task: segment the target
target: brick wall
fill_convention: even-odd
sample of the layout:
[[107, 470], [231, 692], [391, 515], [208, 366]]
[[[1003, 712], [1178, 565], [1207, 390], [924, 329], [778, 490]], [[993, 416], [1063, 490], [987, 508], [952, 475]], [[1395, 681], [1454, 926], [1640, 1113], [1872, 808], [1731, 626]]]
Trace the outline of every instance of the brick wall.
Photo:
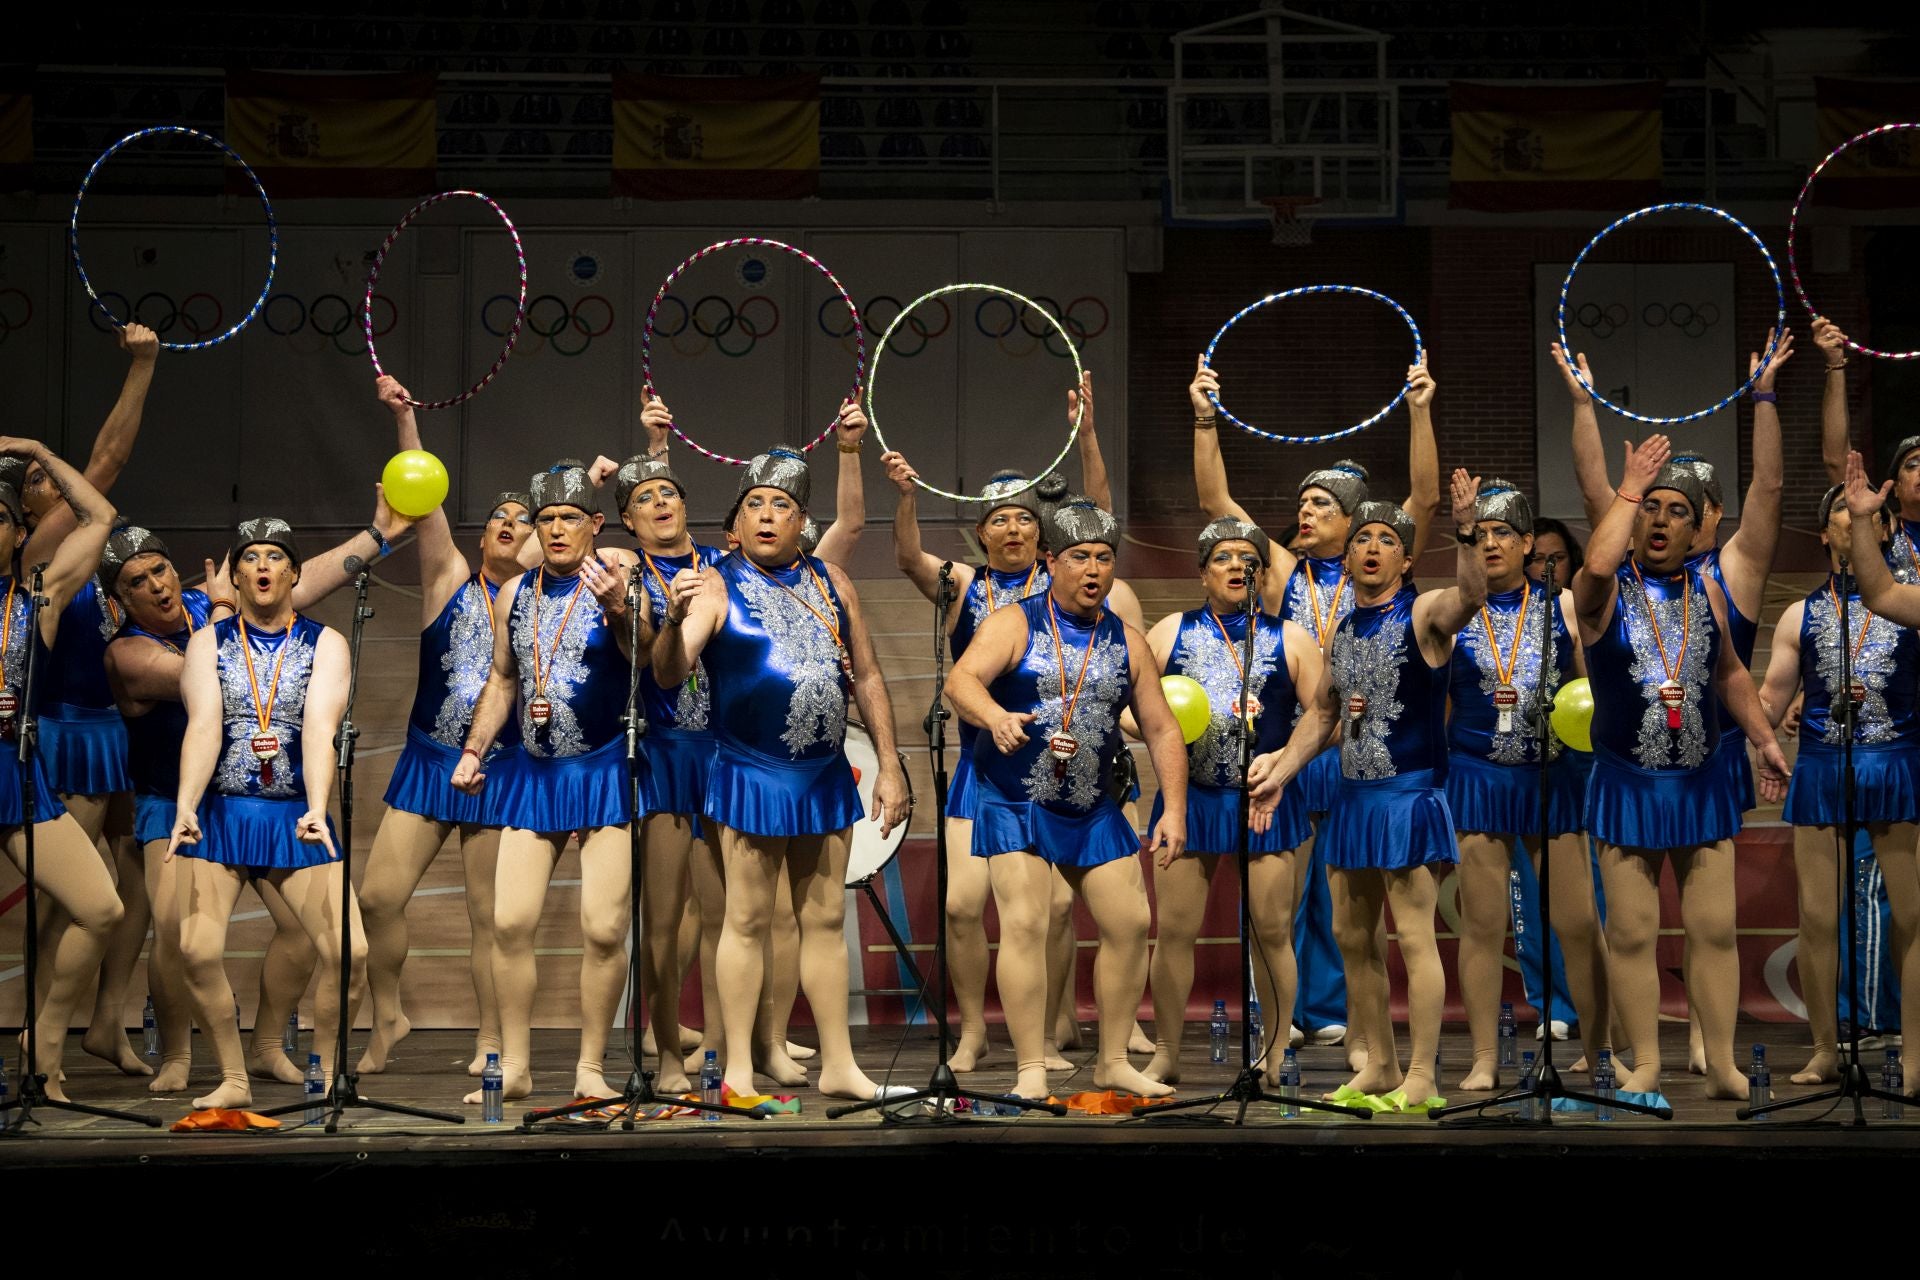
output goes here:
[[[1181, 525], [1198, 520], [1190, 463], [1190, 414], [1184, 393], [1196, 354], [1228, 315], [1264, 293], [1312, 283], [1348, 283], [1375, 289], [1401, 301], [1421, 325], [1439, 389], [1435, 413], [1442, 471], [1458, 465], [1536, 485], [1535, 414], [1566, 415], [1565, 403], [1534, 404], [1533, 269], [1537, 262], [1569, 262], [1593, 233], [1583, 229], [1435, 227], [1319, 230], [1310, 249], [1277, 249], [1265, 231], [1167, 231], [1163, 272], [1133, 278], [1129, 493], [1135, 520]], [[1217, 352], [1225, 404], [1243, 419], [1268, 429], [1310, 435], [1359, 420], [1389, 397], [1409, 358], [1410, 336], [1391, 312], [1362, 298], [1312, 297], [1276, 304], [1238, 324]], [[1367, 432], [1322, 446], [1282, 445], [1224, 426], [1220, 438], [1236, 497], [1261, 521], [1287, 524], [1299, 475], [1334, 458], [1353, 457], [1369, 468], [1379, 497], [1402, 498], [1406, 483], [1407, 416], [1403, 407]], [[1745, 238], [1728, 229], [1650, 225], [1606, 241], [1589, 261], [1731, 261], [1734, 265], [1740, 365], [1725, 372], [1728, 391], [1745, 377], [1746, 352], [1762, 343], [1776, 306], [1770, 275]], [[1819, 454], [1820, 361], [1805, 314], [1788, 288], [1788, 319], [1800, 348], [1779, 384], [1787, 472], [1786, 521], [1808, 527], [1826, 481]], [[1851, 270], [1844, 276], [1807, 276], [1813, 298], [1857, 340], [1868, 341], [1865, 290], [1868, 230], [1855, 227], [1850, 237]], [[1856, 356], [1849, 381], [1856, 441], [1869, 439], [1867, 362]], [[1785, 272], [1785, 228], [1756, 226]], [[1752, 407], [1742, 403], [1740, 476], [1745, 483]], [[1812, 255], [1803, 241], [1803, 269]]]

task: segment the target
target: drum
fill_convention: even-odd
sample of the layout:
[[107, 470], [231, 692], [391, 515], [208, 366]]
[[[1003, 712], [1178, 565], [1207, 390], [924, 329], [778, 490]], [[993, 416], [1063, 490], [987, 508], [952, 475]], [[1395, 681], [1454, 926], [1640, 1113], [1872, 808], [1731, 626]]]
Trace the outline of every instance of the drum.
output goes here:
[[870, 735], [863, 725], [851, 720], [847, 724], [844, 753], [855, 774], [858, 790], [867, 816], [854, 823], [845, 883], [856, 888], [881, 872], [897, 853], [906, 838], [908, 824], [902, 823], [882, 838], [878, 824], [871, 819], [874, 803], [873, 793], [880, 765]]

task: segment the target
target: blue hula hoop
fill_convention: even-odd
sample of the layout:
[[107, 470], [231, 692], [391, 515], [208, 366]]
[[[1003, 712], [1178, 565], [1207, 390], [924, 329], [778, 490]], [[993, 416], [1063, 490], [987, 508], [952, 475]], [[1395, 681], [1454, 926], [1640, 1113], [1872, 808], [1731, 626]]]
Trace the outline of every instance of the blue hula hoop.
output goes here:
[[[1559, 292], [1556, 319], [1562, 355], [1576, 380], [1588, 391], [1593, 401], [1619, 416], [1655, 426], [1678, 425], [1708, 417], [1739, 399], [1754, 386], [1779, 344], [1786, 327], [1786, 299], [1781, 274], [1771, 252], [1756, 232], [1726, 210], [1699, 202], [1669, 202], [1643, 208], [1625, 215], [1605, 227], [1589, 241], [1572, 263]], [[1660, 416], [1642, 414], [1613, 403], [1594, 388], [1577, 366], [1566, 331], [1569, 292], [1576, 273], [1593, 249], [1609, 234], [1627, 224], [1652, 215], [1678, 211], [1702, 212], [1725, 221], [1753, 242], [1771, 272], [1776, 290], [1776, 321], [1770, 340], [1754, 371], [1737, 389], [1709, 407], [1682, 415]]]
[[234, 325], [211, 338], [187, 343], [160, 342], [161, 349], [187, 351], [211, 347], [237, 335], [262, 311], [271, 293], [277, 261], [277, 225], [267, 193], [251, 167], [225, 142], [199, 130], [177, 125], [161, 125], [140, 129], [116, 141], [94, 161], [81, 181], [69, 216], [69, 249], [77, 274], [90, 300], [90, 308], [99, 310], [115, 328], [124, 328], [126, 323], [113, 314], [96, 292], [83, 262], [78, 241], [78, 221], [83, 200], [96, 173], [119, 150], [138, 140], [152, 135], [177, 134], [201, 140], [220, 150], [245, 173], [259, 197], [266, 219], [269, 242], [269, 257], [266, 281], [253, 303]]
[[[1203, 363], [1212, 368], [1215, 349], [1218, 343], [1236, 323], [1254, 311], [1273, 303], [1295, 297], [1318, 294], [1350, 294], [1375, 300], [1391, 308], [1407, 326], [1414, 340], [1415, 356], [1413, 363], [1418, 364], [1424, 361], [1424, 343], [1419, 329], [1411, 314], [1395, 300], [1379, 292], [1357, 286], [1332, 284], [1300, 287], [1265, 296], [1243, 308], [1228, 319], [1208, 343], [1203, 354]], [[1404, 382], [1395, 397], [1367, 419], [1338, 431], [1312, 436], [1291, 435], [1267, 431], [1241, 420], [1223, 405], [1216, 394], [1209, 392], [1208, 397], [1220, 415], [1247, 432], [1274, 441], [1295, 444], [1313, 444], [1327, 442], [1357, 433], [1376, 423], [1393, 411], [1405, 398], [1409, 388]]]

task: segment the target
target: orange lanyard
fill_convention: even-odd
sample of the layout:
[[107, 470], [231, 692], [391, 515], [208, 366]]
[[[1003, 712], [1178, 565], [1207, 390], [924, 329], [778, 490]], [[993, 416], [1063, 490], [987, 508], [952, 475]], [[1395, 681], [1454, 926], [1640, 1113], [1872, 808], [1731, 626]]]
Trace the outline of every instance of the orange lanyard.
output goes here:
[[1636, 560], [1629, 559], [1628, 563], [1641, 593], [1649, 625], [1669, 684], [1678, 685], [1677, 672], [1684, 660], [1690, 629], [1691, 589], [1683, 584], [1682, 599], [1683, 603], [1682, 628], [1678, 653], [1672, 662], [1668, 661], [1660, 626]]
[[1498, 682], [1501, 686], [1512, 687], [1512, 678], [1517, 666], [1522, 637], [1533, 590], [1529, 587], [1525, 592], [1513, 635], [1512, 653], [1503, 665], [1501, 653], [1489, 612], [1483, 603], [1481, 610], [1483, 624], [1495, 663]]
[[671, 597], [667, 582], [651, 555], [643, 549], [641, 553], [649, 571], [660, 589], [663, 601], [670, 605]]
[[[1244, 684], [1248, 679], [1249, 664], [1242, 660], [1241, 648], [1231, 638], [1219, 616], [1209, 608], [1208, 615], [1215, 625], [1232, 658], [1236, 671]], [[1234, 696], [1238, 697], [1237, 690]]]
[[[536, 574], [536, 597], [534, 607], [535, 632], [532, 638], [532, 653], [534, 664], [535, 697], [543, 695], [545, 678], [541, 654], [542, 608], [544, 601], [544, 565]], [[567, 630], [573, 610], [584, 586], [584, 576], [577, 576], [575, 590], [569, 598], [569, 602], [553, 643], [553, 652], [557, 655], [561, 639]], [[491, 618], [491, 606], [488, 613]]]
[[1056, 655], [1063, 706], [1062, 731], [1068, 730], [1090, 663], [1092, 650], [1097, 637], [1098, 615], [1095, 620], [1095, 634], [1090, 634], [1078, 677], [1071, 696], [1067, 696], [1064, 654], [1064, 645], [1058, 625], [1054, 602], [1050, 593], [1048, 597], [1049, 621], [1056, 647]]
[[1313, 612], [1316, 637], [1322, 651], [1326, 651], [1329, 629], [1337, 624], [1337, 606], [1340, 595], [1347, 582], [1347, 574], [1343, 567], [1323, 618], [1317, 591], [1317, 582], [1307, 561], [1302, 561], [1299, 567], [1305, 577], [1310, 606]]
[[[1862, 604], [1861, 608], [1865, 615], [1865, 620], [1853, 640], [1852, 649], [1852, 658], [1856, 665], [1862, 647], [1870, 629], [1875, 615]], [[1834, 605], [1836, 621], [1840, 615], [1840, 601], [1830, 579], [1827, 586]]]
[[14, 617], [12, 607], [17, 585], [17, 578], [9, 578], [4, 611], [4, 622], [0, 622], [0, 663], [3, 663], [10, 654], [11, 625]]
[[[983, 588], [989, 613], [996, 608], [991, 569], [987, 567], [982, 570]], [[1024, 600], [1032, 594], [1032, 589], [1039, 567], [1038, 559], [1031, 567], [1026, 581], [1023, 585], [1018, 599]]]
[[[168, 651], [177, 655], [183, 655], [183, 650], [177, 646], [168, 638], [153, 635], [149, 633], [149, 637]], [[183, 612], [185, 616], [187, 634], [191, 637], [196, 629], [190, 610], [186, 610], [183, 605]]]
[[[829, 614], [824, 614], [797, 592], [788, 587], [751, 560], [746, 561], [776, 587], [785, 592], [802, 605], [819, 620], [829, 633], [842, 657], [843, 666], [847, 664], [846, 647], [842, 640], [838, 625]], [[799, 562], [813, 582], [822, 599], [831, 613], [833, 609], [832, 599], [820, 577], [804, 557]]]
[[296, 614], [289, 622], [278, 649], [266, 700], [263, 706], [251, 657], [251, 646], [248, 638], [246, 625], [243, 618], [236, 618], [241, 640], [241, 645], [257, 719], [262, 734], [269, 733], [272, 708], [276, 699], [281, 668], [291, 637], [292, 625], [298, 619]]
[[490, 635], [495, 634], [497, 627], [494, 609], [497, 599], [497, 593], [488, 592], [488, 581], [485, 577], [483, 572], [476, 572], [473, 581], [480, 589], [486, 606], [486, 615], [488, 619]]

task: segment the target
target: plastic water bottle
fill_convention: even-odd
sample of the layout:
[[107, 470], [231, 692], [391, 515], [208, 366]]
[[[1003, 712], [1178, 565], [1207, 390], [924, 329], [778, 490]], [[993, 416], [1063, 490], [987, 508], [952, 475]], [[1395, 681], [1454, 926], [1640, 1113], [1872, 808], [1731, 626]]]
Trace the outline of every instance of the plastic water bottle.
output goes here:
[[298, 1011], [290, 1013], [283, 1036], [283, 1051], [291, 1057], [297, 1054], [299, 1045], [300, 1025]]
[[160, 1045], [154, 1003], [150, 994], [146, 999], [142, 1015], [142, 1025], [144, 1045], [144, 1055], [149, 1058], [156, 1058], [160, 1056]]
[[[1754, 1044], [1748, 1072], [1749, 1088], [1748, 1107], [1762, 1107], [1771, 1102], [1771, 1077], [1764, 1044]], [[1765, 1113], [1749, 1116], [1753, 1121], [1763, 1121], [1771, 1118]]]
[[1229, 1034], [1229, 1025], [1226, 1012], [1225, 1000], [1215, 1000], [1213, 1013], [1209, 1024], [1210, 1040], [1210, 1061], [1214, 1063], [1224, 1063], [1227, 1059], [1227, 1053]]
[[[717, 1061], [717, 1051], [710, 1049], [705, 1051], [700, 1074], [701, 1101], [710, 1106], [723, 1106], [723, 1075]], [[716, 1122], [722, 1119], [723, 1113], [715, 1111], [704, 1111], [699, 1114], [703, 1121]]]
[[1512, 1002], [1502, 1002], [1500, 1009], [1498, 1024], [1498, 1046], [1497, 1067], [1510, 1068], [1516, 1066], [1517, 1027]]
[[321, 1064], [321, 1057], [316, 1053], [309, 1053], [308, 1058], [308, 1067], [304, 1078], [305, 1122], [309, 1124], [317, 1124], [324, 1121], [326, 1113], [327, 1080]]
[[482, 1074], [482, 1123], [500, 1123], [504, 1121], [504, 1081], [498, 1053], [488, 1052]]
[[1294, 1050], [1290, 1047], [1285, 1049], [1279, 1077], [1279, 1094], [1288, 1101], [1282, 1106], [1282, 1116], [1288, 1118], [1298, 1118], [1300, 1111], [1296, 1103], [1291, 1100], [1298, 1098], [1301, 1080], [1300, 1068]]
[[1251, 1031], [1253, 1051], [1256, 1060], [1262, 1055], [1264, 1040], [1264, 1029], [1260, 1005], [1257, 997], [1250, 999], [1248, 1007], [1248, 1021]]
[[1609, 1049], [1600, 1049], [1598, 1053], [1597, 1063], [1592, 1080], [1594, 1093], [1601, 1101], [1596, 1107], [1596, 1121], [1611, 1121], [1615, 1119], [1614, 1109], [1609, 1105], [1617, 1094], [1617, 1079], [1611, 1053]]
[[1900, 1098], [1904, 1091], [1904, 1079], [1900, 1048], [1887, 1048], [1881, 1082], [1882, 1089], [1895, 1096], [1883, 1100], [1883, 1119], [1898, 1120], [1903, 1119], [1903, 1103]]
[[1531, 1051], [1524, 1051], [1518, 1088], [1522, 1093], [1518, 1106], [1518, 1118], [1524, 1121], [1536, 1120], [1536, 1102], [1532, 1092], [1535, 1080], [1535, 1054]]

